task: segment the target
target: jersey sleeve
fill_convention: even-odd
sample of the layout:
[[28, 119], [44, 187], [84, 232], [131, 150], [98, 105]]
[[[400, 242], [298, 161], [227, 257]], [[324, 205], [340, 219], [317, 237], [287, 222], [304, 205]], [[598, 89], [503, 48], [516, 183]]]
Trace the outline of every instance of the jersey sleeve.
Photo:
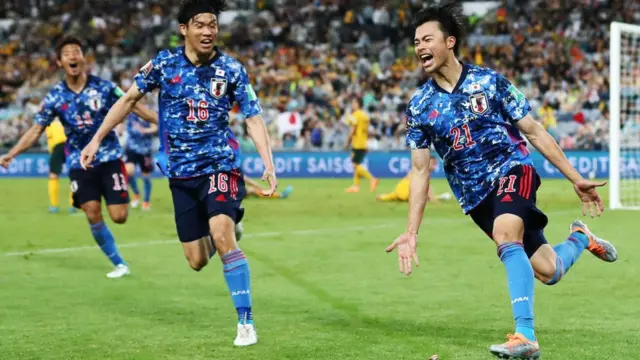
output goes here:
[[139, 71], [137, 75], [134, 77], [136, 85], [141, 93], [145, 94], [150, 92], [160, 86], [162, 70], [160, 66], [160, 53], [155, 58], [146, 63]]
[[118, 86], [114, 83], [110, 83], [109, 88], [109, 101], [110, 103], [108, 107], [110, 108], [111, 107], [125, 94], [123, 90]]
[[238, 72], [232, 80], [232, 91], [234, 100], [238, 102], [241, 111], [245, 118], [249, 118], [258, 115], [262, 113], [262, 109], [245, 68], [241, 65]]
[[55, 102], [55, 97], [52, 93], [48, 93], [45, 98], [42, 102], [38, 111], [34, 117], [34, 123], [46, 127], [50, 125], [56, 117], [57, 115], [55, 108], [56, 100]]
[[498, 98], [501, 104], [501, 111], [506, 120], [507, 120], [511, 123], [515, 123], [527, 115], [531, 111], [531, 107], [527, 99], [522, 92], [521, 92], [507, 79], [498, 73], [496, 81], [496, 90]]
[[431, 142], [428, 134], [423, 127], [420, 122], [418, 118], [414, 117], [409, 108], [407, 108], [406, 115], [406, 143], [408, 147], [412, 150], [427, 149], [431, 147]]

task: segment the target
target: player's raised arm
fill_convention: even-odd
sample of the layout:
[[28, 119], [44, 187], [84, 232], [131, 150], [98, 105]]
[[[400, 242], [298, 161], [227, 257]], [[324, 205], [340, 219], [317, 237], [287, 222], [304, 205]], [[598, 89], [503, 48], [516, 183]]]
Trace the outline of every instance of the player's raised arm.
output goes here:
[[123, 122], [128, 114], [132, 112], [137, 103], [143, 96], [134, 83], [124, 95], [120, 97], [110, 109], [101, 125], [92, 139], [82, 151], [80, 160], [81, 166], [85, 169], [89, 167], [94, 158], [103, 139], [119, 124]]

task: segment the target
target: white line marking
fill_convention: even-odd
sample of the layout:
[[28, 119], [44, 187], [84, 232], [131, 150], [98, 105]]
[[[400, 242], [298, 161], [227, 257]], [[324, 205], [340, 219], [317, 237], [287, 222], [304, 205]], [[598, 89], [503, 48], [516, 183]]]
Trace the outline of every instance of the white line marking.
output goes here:
[[[358, 226], [337, 228], [312, 229], [275, 232], [267, 232], [244, 234], [242, 238], [272, 237], [288, 235], [311, 235], [335, 232], [354, 231], [375, 229], [388, 228], [398, 224], [376, 224], [378, 225]], [[52, 248], [28, 251], [12, 252], [6, 252], [1, 255], [9, 257], [17, 256], [50, 254], [72, 252], [96, 249], [95, 245], [91, 246], [82, 246], [63, 248]], [[124, 248], [143, 247], [157, 245], [176, 244], [180, 242], [177, 238], [172, 240], [151, 241], [117, 244], [118, 248]]]
[[[323, 228], [274, 232], [265, 232], [244, 234], [242, 238], [272, 237], [290, 235], [312, 235], [337, 232], [359, 231], [380, 229], [398, 226], [399, 231], [402, 231], [401, 223], [407, 221], [403, 218], [398, 218], [396, 222], [390, 222], [382, 224], [353, 226], [349, 227]], [[31, 255], [39, 255], [72, 252], [96, 249], [95, 245], [92, 246], [82, 246], [63, 248], [52, 248], [28, 251], [10, 252], [3, 253], [2, 255], [8, 257]], [[465, 217], [456, 217], [441, 218], [435, 217], [427, 217], [423, 220], [423, 224], [433, 223], [436, 224], [461, 224], [466, 223], [473, 224], [472, 219]], [[177, 238], [172, 240], [148, 241], [130, 243], [118, 244], [118, 248], [124, 248], [143, 247], [157, 245], [175, 244], [180, 242]], [[561, 210], [557, 211], [551, 211], [546, 213], [548, 216], [572, 213], [577, 213], [580, 211], [572, 210]]]

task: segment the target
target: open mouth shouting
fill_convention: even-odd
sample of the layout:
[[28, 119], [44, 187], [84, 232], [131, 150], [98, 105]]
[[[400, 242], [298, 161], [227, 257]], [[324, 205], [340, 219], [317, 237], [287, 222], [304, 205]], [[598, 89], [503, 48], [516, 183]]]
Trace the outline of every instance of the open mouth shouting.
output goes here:
[[428, 67], [433, 64], [434, 60], [433, 62], [434, 57], [433, 54], [423, 53], [418, 55], [420, 56], [419, 57], [422, 62], [423, 67]]
[[213, 39], [207, 38], [200, 40], [200, 45], [205, 49], [209, 49], [213, 47]]

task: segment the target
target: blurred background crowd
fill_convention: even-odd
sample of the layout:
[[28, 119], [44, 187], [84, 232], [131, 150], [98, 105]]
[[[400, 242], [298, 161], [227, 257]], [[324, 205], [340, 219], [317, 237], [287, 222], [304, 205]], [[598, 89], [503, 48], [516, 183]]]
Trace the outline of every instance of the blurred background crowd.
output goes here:
[[[362, 95], [364, 108], [371, 116], [369, 148], [373, 150], [404, 149], [404, 109], [415, 88], [426, 80], [412, 50], [412, 16], [427, 0], [235, 0], [221, 17], [218, 43], [222, 50], [240, 59], [246, 66], [261, 100], [276, 149], [297, 150], [343, 150], [348, 134], [348, 125], [344, 115], [350, 111], [347, 99], [353, 93]], [[502, 1], [464, 2], [469, 24], [469, 35], [459, 53], [462, 61], [493, 68], [506, 75], [530, 99], [534, 115], [565, 149], [606, 150], [608, 145], [609, 53], [609, 25], [612, 20], [640, 24], [640, 0], [508, 0]], [[45, 93], [62, 76], [56, 67], [54, 45], [63, 34], [79, 34], [86, 42], [85, 52], [91, 72], [126, 87], [137, 70], [160, 49], [180, 45], [176, 16], [178, 0], [119, 0], [103, 1], [81, 0], [4, 0], [0, 6], [0, 148], [11, 146], [28, 127]], [[622, 135], [626, 142], [640, 145], [640, 36], [623, 37], [622, 115]], [[240, 139], [244, 152], [253, 150], [236, 111], [232, 115], [232, 126]]]

